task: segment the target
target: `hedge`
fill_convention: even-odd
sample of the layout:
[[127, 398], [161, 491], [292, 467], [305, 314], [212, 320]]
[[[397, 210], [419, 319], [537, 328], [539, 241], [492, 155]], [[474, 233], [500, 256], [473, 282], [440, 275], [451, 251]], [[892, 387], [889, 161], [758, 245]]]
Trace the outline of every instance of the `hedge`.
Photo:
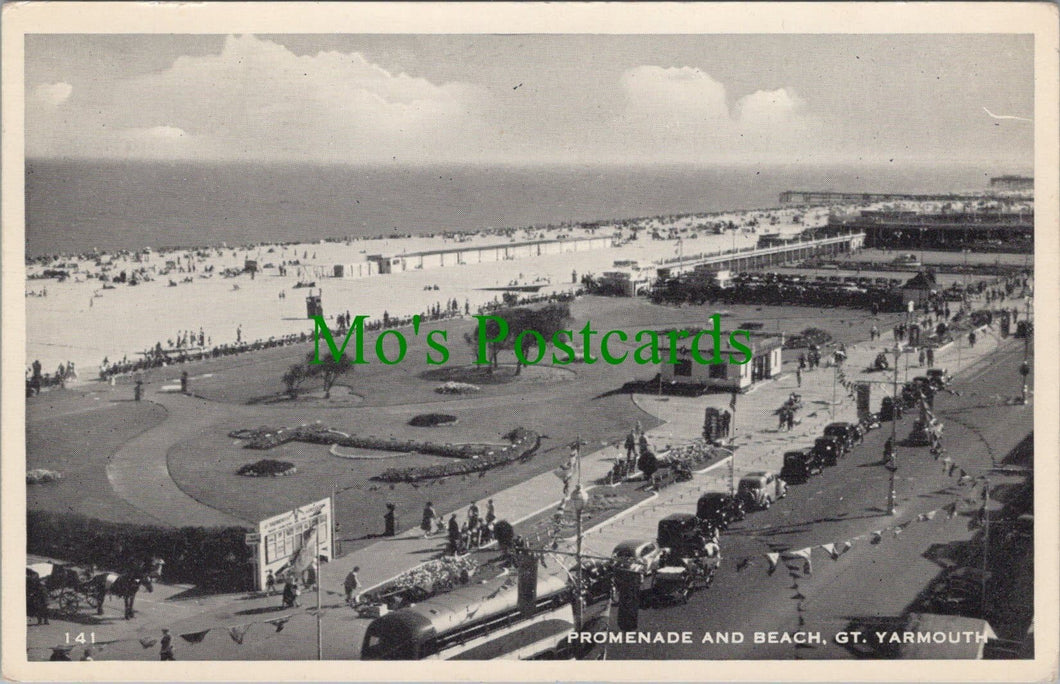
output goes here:
[[57, 559], [67, 563], [84, 566], [94, 565], [108, 571], [123, 571], [149, 557], [157, 556], [165, 560], [163, 580], [168, 583], [187, 583], [217, 591], [247, 591], [253, 589], [252, 568], [245, 538], [248, 529], [239, 527], [215, 528], [187, 527], [177, 528], [108, 522], [77, 514], [45, 511], [27, 511], [27, 552]]

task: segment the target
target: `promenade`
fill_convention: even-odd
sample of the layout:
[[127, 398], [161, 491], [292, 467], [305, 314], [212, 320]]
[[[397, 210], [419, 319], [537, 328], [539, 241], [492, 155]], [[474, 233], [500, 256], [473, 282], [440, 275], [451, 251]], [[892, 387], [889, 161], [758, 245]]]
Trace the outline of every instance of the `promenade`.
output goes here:
[[[303, 594], [300, 609], [280, 610], [280, 596], [243, 595], [201, 595], [193, 587], [157, 585], [153, 594], [139, 594], [137, 619], [129, 623], [107, 619], [98, 629], [110, 639], [157, 635], [163, 625], [178, 634], [285, 616], [293, 616], [281, 635], [265, 624], [254, 627], [268, 633], [240, 644], [219, 635], [194, 646], [182, 645], [185, 659], [310, 659], [316, 657], [316, 617], [307, 611], [316, 606], [313, 592]], [[804, 371], [800, 388], [790, 360], [781, 376], [761, 383], [739, 396], [732, 445], [735, 455], [734, 478], [753, 470], [779, 470], [785, 450], [811, 445], [826, 423], [855, 418], [854, 402], [835, 381], [836, 371], [823, 365], [831, 355], [825, 349], [821, 369]], [[325, 635], [324, 658], [357, 659], [366, 621], [344, 606], [342, 584], [347, 572], [358, 565], [363, 591], [376, 587], [444, 552], [444, 535], [425, 538], [418, 526], [337, 557], [321, 567], [321, 630]], [[631, 538], [654, 539], [657, 520], [675, 511], [694, 512], [696, 499], [705, 491], [727, 491], [730, 484], [730, 456], [707, 465], [688, 482], [674, 484], [602, 522], [586, 521], [584, 552], [607, 557], [616, 543]], [[238, 522], [182, 494], [162, 473], [166, 452], [154, 429], [124, 447], [108, 472], [117, 490], [144, 505], [141, 495], [134, 495], [128, 465], [134, 453], [148, 465], [145, 476], [152, 484], [150, 497], [155, 517], [164, 518], [181, 509], [208, 524], [234, 524]], [[635, 394], [629, 399], [664, 422], [645, 434], [656, 453], [695, 440], [701, 433], [704, 407], [727, 408], [730, 394], [684, 397]], [[555, 507], [562, 496], [562, 481], [551, 470], [491, 495], [499, 518], [517, 524]], [[1003, 345], [1014, 346], [1018, 341], [1002, 341], [995, 330], [987, 329], [973, 348], [963, 338], [936, 353], [935, 365], [949, 368], [952, 373], [969, 373]], [[165, 424], [193, 431], [210, 416], [197, 398], [157, 391], [147, 394], [171, 412]], [[889, 381], [894, 374], [863, 373], [880, 350], [894, 347], [889, 335], [880, 340], [847, 345], [846, 379]], [[587, 485], [603, 478], [623, 449], [620, 443], [583, 451], [582, 478]], [[792, 431], [779, 431], [774, 413], [794, 390], [802, 394], [803, 406]], [[124, 641], [110, 646], [101, 659], [145, 659], [145, 654], [137, 643]], [[39, 648], [56, 643], [66, 627], [34, 627], [29, 632], [30, 646]], [[923, 374], [912, 355], [908, 372], [902, 363], [898, 380]], [[873, 392], [873, 408], [890, 389], [878, 384]], [[441, 511], [446, 519], [453, 512], [461, 522], [467, 514], [465, 510]], [[111, 599], [107, 611], [117, 610], [118, 604]], [[43, 651], [34, 650], [30, 658], [39, 659]], [[1018, 391], [1014, 377], [1010, 394]]]

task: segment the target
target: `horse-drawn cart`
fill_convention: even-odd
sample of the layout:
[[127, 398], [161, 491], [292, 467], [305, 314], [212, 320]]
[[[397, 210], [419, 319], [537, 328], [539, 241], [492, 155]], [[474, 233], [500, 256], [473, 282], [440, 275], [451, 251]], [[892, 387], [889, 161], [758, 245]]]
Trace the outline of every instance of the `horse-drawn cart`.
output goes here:
[[27, 575], [35, 578], [43, 583], [49, 602], [55, 602], [59, 612], [65, 615], [72, 615], [78, 613], [84, 604], [93, 609], [98, 609], [100, 604], [98, 590], [93, 583], [91, 574], [83, 573], [70, 566], [44, 562], [27, 565]]

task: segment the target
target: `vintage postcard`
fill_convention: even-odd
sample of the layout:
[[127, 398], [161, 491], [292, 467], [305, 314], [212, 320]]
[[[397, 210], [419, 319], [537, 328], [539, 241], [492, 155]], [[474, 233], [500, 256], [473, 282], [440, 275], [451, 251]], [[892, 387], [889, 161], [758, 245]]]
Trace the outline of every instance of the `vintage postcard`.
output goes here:
[[1053, 3], [596, 3], [28, 3], [3, 6], [3, 676], [18, 681], [352, 680], [1039, 681], [1057, 677], [1057, 529], [1058, 17]]

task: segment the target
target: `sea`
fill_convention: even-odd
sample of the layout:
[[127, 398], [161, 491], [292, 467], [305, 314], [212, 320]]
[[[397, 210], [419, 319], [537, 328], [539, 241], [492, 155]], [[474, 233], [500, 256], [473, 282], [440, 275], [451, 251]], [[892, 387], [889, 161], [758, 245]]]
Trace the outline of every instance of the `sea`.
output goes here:
[[915, 164], [632, 166], [362, 166], [31, 159], [26, 164], [26, 256], [173, 247], [316, 241], [320, 239], [539, 226], [652, 216], [776, 207], [784, 190], [831, 190], [853, 192], [942, 193], [986, 188], [990, 177], [1008, 173], [1029, 173], [1028, 169], [961, 163]]

